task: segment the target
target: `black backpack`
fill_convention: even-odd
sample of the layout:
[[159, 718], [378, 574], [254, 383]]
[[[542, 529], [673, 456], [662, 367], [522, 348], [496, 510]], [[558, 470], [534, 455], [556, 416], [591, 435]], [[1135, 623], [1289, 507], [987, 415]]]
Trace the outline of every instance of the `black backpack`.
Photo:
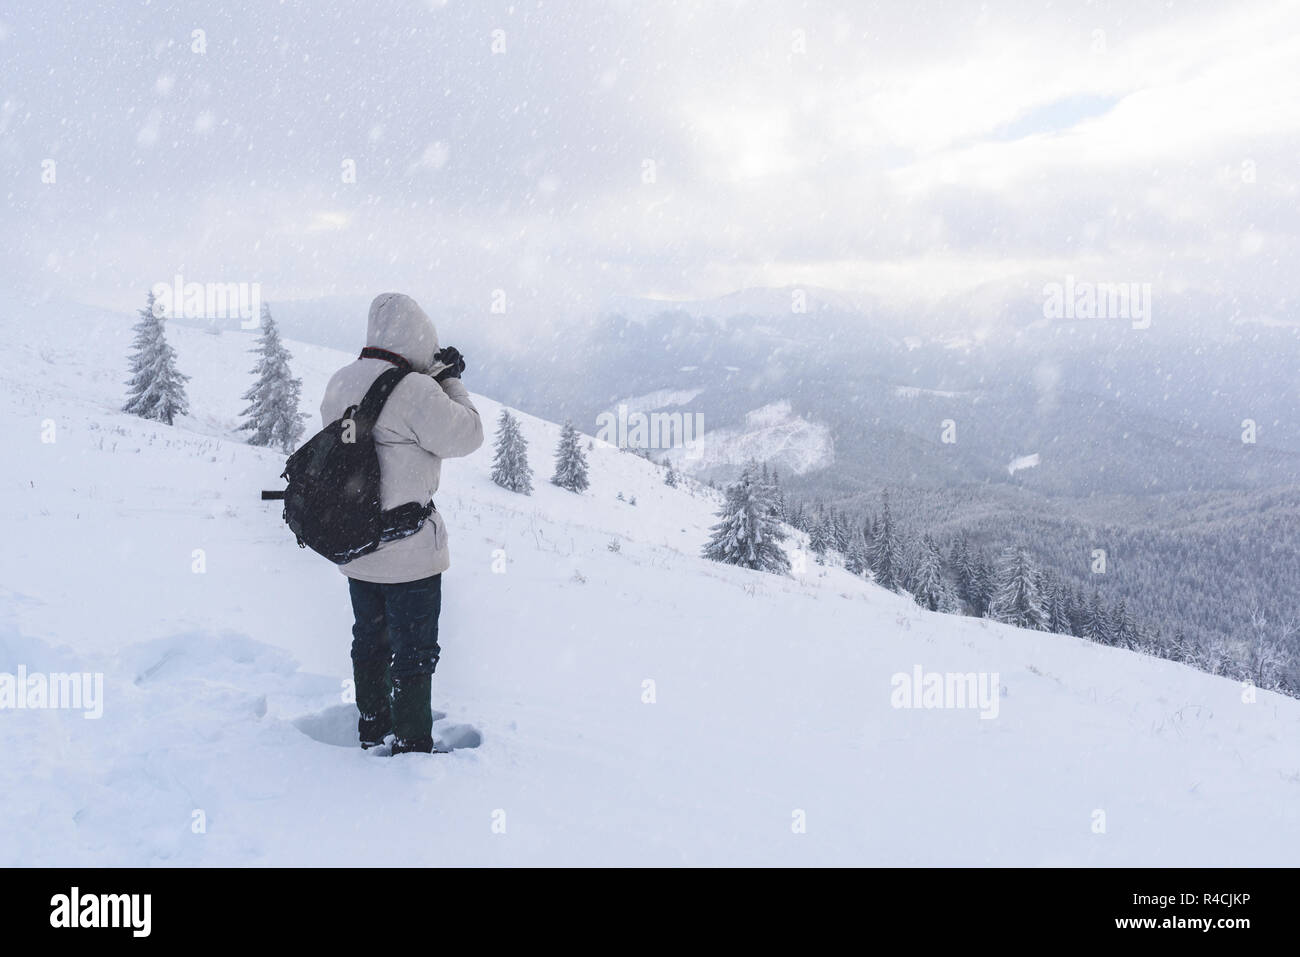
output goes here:
[[284, 492], [263, 492], [263, 499], [282, 498], [285, 502], [283, 516], [301, 547], [308, 547], [339, 565], [376, 550], [380, 545], [416, 534], [434, 510], [433, 503], [409, 502], [387, 511], [382, 508], [380, 492], [380, 468], [372, 431], [389, 395], [412, 368], [404, 363], [381, 374], [358, 405], [347, 408], [342, 417], [321, 430], [288, 458], [282, 476], [289, 483]]

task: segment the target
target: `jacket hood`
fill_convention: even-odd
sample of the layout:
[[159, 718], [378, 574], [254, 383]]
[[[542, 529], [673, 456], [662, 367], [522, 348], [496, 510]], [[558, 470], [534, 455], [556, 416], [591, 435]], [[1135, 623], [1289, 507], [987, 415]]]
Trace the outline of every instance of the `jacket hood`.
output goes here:
[[403, 294], [385, 293], [375, 297], [370, 307], [368, 320], [367, 345], [396, 353], [408, 360], [417, 372], [428, 372], [434, 364], [434, 356], [439, 350], [437, 335], [433, 322], [413, 299]]

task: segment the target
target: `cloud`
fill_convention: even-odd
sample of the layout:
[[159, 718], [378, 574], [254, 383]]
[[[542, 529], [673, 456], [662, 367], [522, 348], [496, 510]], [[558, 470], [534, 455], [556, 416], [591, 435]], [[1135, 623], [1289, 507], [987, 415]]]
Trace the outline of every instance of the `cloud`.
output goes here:
[[[340, 16], [323, 20], [306, 9], [235, 0], [207, 22], [207, 54], [190, 51], [191, 16], [119, 2], [86, 6], [63, 0], [55, 33], [35, 11], [16, 14], [4, 46], [9, 64], [0, 149], [16, 171], [0, 233], [0, 279], [116, 306], [132, 305], [142, 281], [184, 262], [221, 276], [261, 278], [268, 296], [370, 290], [381, 284], [435, 287], [449, 301], [480, 301], [496, 287], [550, 315], [619, 295], [710, 296], [748, 285], [808, 283], [918, 301], [1064, 272], [1246, 290], [1274, 301], [1295, 297], [1297, 280], [1279, 264], [1297, 250], [1295, 153], [1300, 130], [1300, 17], [1295, 6], [1258, 3], [1141, 8], [1103, 3], [1074, 11], [1016, 2], [985, 9], [931, 2], [871, 10], [840, 4], [674, 4], [648, 19], [632, 4], [345, 5]], [[42, 186], [31, 157], [58, 161], [58, 185]], [[493, 53], [492, 31], [506, 31], [506, 53]], [[343, 161], [355, 162], [355, 183], [340, 179]]]

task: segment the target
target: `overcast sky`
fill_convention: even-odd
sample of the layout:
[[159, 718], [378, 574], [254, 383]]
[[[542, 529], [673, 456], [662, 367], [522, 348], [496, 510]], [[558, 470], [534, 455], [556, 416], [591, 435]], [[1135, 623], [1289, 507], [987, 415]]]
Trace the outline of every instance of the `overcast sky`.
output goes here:
[[0, 230], [0, 289], [131, 309], [155, 281], [260, 282], [267, 300], [407, 289], [423, 301], [484, 305], [499, 288], [515, 303], [550, 313], [588, 308], [615, 294], [696, 299], [755, 285], [813, 284], [913, 301], [1015, 277], [1144, 281], [1175, 292], [1210, 291], [1294, 303], [1300, 198], [1300, 7], [1298, 3], [811, 3], [360, 2], [7, 0], [0, 8], [0, 173], [7, 180]]

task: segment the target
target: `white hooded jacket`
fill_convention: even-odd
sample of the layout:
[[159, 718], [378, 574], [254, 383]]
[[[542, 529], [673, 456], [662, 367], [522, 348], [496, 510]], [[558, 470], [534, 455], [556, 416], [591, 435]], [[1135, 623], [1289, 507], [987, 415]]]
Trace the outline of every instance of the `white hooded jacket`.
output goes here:
[[[410, 362], [415, 371], [402, 379], [387, 400], [373, 431], [380, 466], [382, 507], [388, 509], [410, 502], [427, 503], [438, 489], [442, 459], [468, 455], [480, 447], [485, 437], [479, 415], [462, 383], [455, 377], [437, 383], [430, 374], [443, 367], [433, 359], [439, 348], [434, 324], [413, 299], [401, 294], [387, 293], [375, 298], [369, 312], [367, 345], [398, 354]], [[450, 567], [447, 532], [441, 516], [436, 510], [417, 534], [387, 544], [340, 567], [347, 577], [378, 583], [410, 582], [438, 574]], [[394, 365], [382, 358], [360, 358], [336, 372], [328, 384], [320, 407], [325, 425], [341, 418], [347, 407], [359, 404], [374, 380]]]

